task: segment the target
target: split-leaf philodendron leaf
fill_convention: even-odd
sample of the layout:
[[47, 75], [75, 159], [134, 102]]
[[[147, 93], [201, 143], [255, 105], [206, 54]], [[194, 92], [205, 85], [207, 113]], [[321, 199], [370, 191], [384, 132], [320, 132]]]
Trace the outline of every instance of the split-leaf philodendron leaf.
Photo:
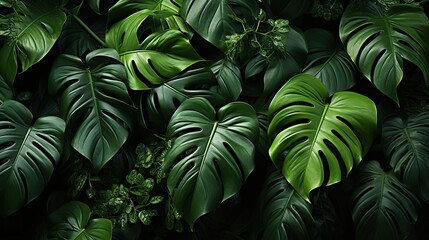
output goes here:
[[348, 53], [363, 74], [384, 94], [399, 104], [396, 89], [403, 77], [403, 69], [404, 59], [416, 65], [420, 69], [424, 76], [426, 82], [429, 82], [429, 44], [427, 43], [429, 38], [429, 20], [422, 8], [411, 5], [402, 5], [392, 6], [388, 11], [372, 2], [369, 2], [365, 5], [349, 5], [342, 17], [340, 25], [340, 38], [345, 45]]
[[216, 112], [212, 106], [206, 99], [197, 97], [185, 100], [172, 117], [167, 129], [167, 137], [174, 140], [172, 147], [166, 156], [165, 169], [172, 167], [168, 177], [167, 183], [174, 205], [190, 225], [192, 227], [197, 219], [203, 215], [212, 211], [224, 201], [238, 192], [253, 169], [255, 164], [255, 153], [259, 132], [257, 116], [253, 108], [248, 104], [241, 102], [235, 102], [225, 105]]
[[112, 49], [101, 49], [90, 52], [84, 61], [74, 55], [60, 55], [54, 63], [49, 80], [49, 91], [60, 96], [60, 109], [62, 116], [66, 121], [68, 131], [72, 134], [71, 145], [81, 154], [91, 161], [96, 171], [100, 170], [117, 152], [125, 142], [132, 127], [131, 102], [126, 85], [126, 72], [116, 51]]
[[25, 106], [18, 102], [13, 100], [8, 100], [0, 105], [0, 213], [0, 217], [10, 214], [18, 210], [33, 200], [41, 194], [50, 179], [56, 165], [60, 159], [63, 147], [63, 137], [65, 128], [65, 124], [63, 120], [57, 117], [49, 116], [36, 119], [34, 123], [32, 114]]
[[269, 107], [269, 115], [273, 117], [269, 126], [268, 132], [273, 140], [269, 152], [272, 160], [276, 164], [283, 161], [283, 173], [287, 180], [308, 201], [310, 192], [325, 183], [329, 185], [339, 182], [350, 172], [354, 165], [358, 164], [369, 149], [373, 141], [377, 124], [377, 115], [375, 105], [368, 97], [352, 92], [336, 92], [330, 100], [328, 91], [320, 80], [309, 74], [300, 74], [289, 80], [276, 94]]

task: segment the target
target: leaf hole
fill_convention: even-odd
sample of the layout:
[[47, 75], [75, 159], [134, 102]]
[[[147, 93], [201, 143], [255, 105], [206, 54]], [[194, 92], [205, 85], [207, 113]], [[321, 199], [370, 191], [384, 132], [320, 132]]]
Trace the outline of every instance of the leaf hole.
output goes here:
[[326, 185], [330, 177], [330, 173], [329, 168], [328, 161], [324, 153], [320, 150], [319, 149], [318, 154], [321, 160], [323, 165], [324, 179], [322, 185]]
[[324, 143], [334, 155], [337, 160], [338, 163], [340, 168], [341, 174], [341, 179], [344, 179], [347, 175], [347, 169], [345, 165], [344, 160], [341, 155], [337, 148], [335, 146], [332, 142], [326, 139], [323, 140]]
[[8, 142], [1, 143], [0, 146], [0, 151], [3, 151], [15, 145], [15, 142], [11, 141], [6, 141]]
[[159, 72], [158, 71], [154, 65], [152, 61], [152, 59], [148, 59], [148, 62], [150, 66], [153, 70], [159, 77], [163, 79], [167, 79], [169, 78], [168, 76], [164, 76]]
[[140, 81], [141, 81], [147, 86], [150, 88], [154, 88], [156, 86], [150, 82], [150, 81], [146, 79], [140, 71], [140, 70], [137, 65], [135, 61], [133, 59], [131, 63], [132, 66], [132, 70]]
[[[37, 142], [33, 141], [32, 144], [34, 146], [43, 153], [44, 156], [51, 162], [52, 166], [56, 166], [56, 160], [55, 160], [53, 155], [51, 155], [56, 153], [50, 153], [46, 150], [47, 149], [43, 147]], [[43, 159], [39, 159], [38, 157], [34, 156], [29, 152], [27, 154], [30, 158], [30, 154], [33, 161], [34, 159], [36, 163], [40, 161], [43, 161]], [[42, 169], [45, 167], [39, 166], [40, 169]], [[45, 179], [45, 183], [47, 183], [47, 179]]]
[[234, 160], [236, 164], [236, 165], [240, 170], [241, 183], [243, 183], [245, 178], [244, 173], [245, 175], [245, 172], [240, 162], [240, 160], [237, 154], [227, 142], [224, 142], [222, 143], [226, 150], [228, 151], [230, 155]]

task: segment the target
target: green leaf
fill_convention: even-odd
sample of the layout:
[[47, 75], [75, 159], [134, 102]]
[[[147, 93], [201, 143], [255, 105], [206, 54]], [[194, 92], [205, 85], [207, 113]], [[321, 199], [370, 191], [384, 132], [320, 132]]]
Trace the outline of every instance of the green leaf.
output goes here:
[[100, 0], [88, 0], [88, 4], [89, 6], [95, 13], [100, 14]]
[[343, 48], [341, 44], [338, 44], [332, 33], [323, 29], [310, 29], [305, 32], [305, 35], [309, 52], [307, 59], [307, 65], [303, 71], [303, 72], [311, 74], [320, 79], [329, 90], [330, 95], [332, 95], [336, 92], [349, 89], [355, 85], [355, 65]]
[[290, 28], [289, 32], [285, 33], [285, 37], [284, 44], [286, 53], [284, 55], [280, 55], [276, 54], [272, 60], [269, 63], [264, 75], [264, 87], [263, 92], [267, 95], [271, 94], [282, 86], [288, 79], [301, 72], [304, 66], [306, 60], [307, 52], [307, 47], [303, 35], [294, 29]]
[[289, 80], [276, 94], [270, 105], [268, 114], [273, 117], [268, 129], [268, 133], [271, 138], [275, 138], [271, 145], [269, 152], [271, 158], [275, 164], [283, 161], [283, 174], [291, 185], [308, 201], [310, 192], [323, 184], [330, 185], [341, 181], [362, 158], [370, 148], [374, 138], [377, 125], [377, 114], [375, 105], [368, 97], [352, 92], [339, 92], [333, 95], [332, 99], [329, 99], [329, 92], [320, 80], [308, 74], [300, 74]]
[[406, 118], [396, 117], [389, 118], [383, 125], [382, 134], [382, 141], [386, 154], [395, 173], [399, 178], [419, 196], [426, 202], [429, 202], [429, 180], [427, 176], [429, 169], [429, 146], [426, 144], [429, 143], [429, 112], [422, 112], [422, 113]]
[[62, 27], [66, 19], [66, 15], [61, 9], [62, 6], [58, 4], [58, 1], [50, 0], [24, 0], [19, 2], [20, 6], [17, 13], [12, 13], [6, 16], [10, 21], [8, 33], [0, 46], [0, 73], [11, 87], [18, 71], [19, 61], [21, 68], [19, 71], [25, 71], [30, 67], [41, 60], [50, 50], [60, 35]]
[[172, 117], [167, 129], [167, 139], [176, 138], [165, 159], [165, 170], [173, 166], [166, 182], [175, 206], [192, 228], [196, 220], [203, 215], [213, 210], [222, 202], [237, 193], [253, 169], [255, 164], [254, 158], [259, 131], [256, 113], [250, 105], [240, 102], [233, 102], [222, 107], [217, 113], [206, 99], [200, 97], [185, 100]]
[[285, 19], [292, 20], [304, 14], [309, 12], [312, 8], [313, 4], [313, 1], [291, 0], [262, 0], [262, 1], [268, 14], [271, 18], [277, 19], [282, 18], [280, 19]]
[[410, 234], [417, 219], [419, 203], [418, 200], [412, 192], [406, 188], [406, 186], [397, 179], [392, 172], [384, 172], [377, 161], [370, 161], [361, 166], [356, 177], [360, 183], [354, 191], [352, 216], [355, 224], [355, 235], [357, 240], [386, 239], [398, 240], [405, 239]]
[[147, 0], [143, 1], [139, 0], [119, 0], [114, 6], [109, 9], [108, 22], [109, 27], [112, 24], [120, 21], [137, 12], [142, 12], [142, 10], [151, 10], [162, 13], [167, 17], [163, 18], [159, 18], [156, 25], [160, 25], [164, 27], [163, 31], [168, 28], [173, 29], [181, 30], [183, 32], [191, 35], [192, 30], [179, 15], [179, 9], [182, 5], [183, 0]]
[[265, 185], [261, 194], [261, 208], [262, 226], [261, 239], [279, 240], [298, 239], [311, 239], [312, 233], [314, 226], [314, 221], [312, 215], [311, 205], [296, 192], [291, 185], [288, 184], [278, 169], [270, 172], [266, 180]]
[[[78, 56], [82, 56], [88, 51], [92, 51], [102, 47], [102, 45], [86, 30], [79, 24], [75, 18], [70, 15], [64, 25], [64, 28], [59, 39], [59, 46], [62, 53], [70, 54]], [[97, 21], [92, 23], [88, 26], [93, 31], [102, 39], [104, 38], [104, 34], [105, 28], [103, 21]]]
[[143, 24], [149, 16], [153, 16], [154, 12], [146, 10], [134, 14], [112, 26], [107, 33], [106, 38], [107, 45], [116, 49], [119, 53], [122, 61], [125, 65], [128, 73], [128, 82], [131, 89], [138, 90], [146, 90], [163, 83], [197, 62], [203, 60], [194, 49], [184, 34], [177, 30], [168, 30], [152, 33], [140, 43], [140, 35], [144, 30], [140, 26], [146, 27]]
[[70, 55], [60, 55], [54, 63], [49, 78], [49, 91], [60, 96], [60, 110], [63, 117], [66, 121], [68, 130], [71, 131], [72, 136], [71, 143], [76, 150], [92, 162], [96, 171], [99, 171], [118, 151], [127, 139], [130, 130], [132, 126], [131, 101], [125, 83], [126, 72], [124, 67], [119, 60], [117, 52], [112, 49], [99, 49], [88, 54], [84, 63], [80, 58]]
[[33, 117], [30, 111], [22, 104], [13, 100], [6, 100], [0, 107], [0, 212], [0, 216], [8, 215], [16, 211], [33, 200], [40, 195], [48, 182], [53, 172], [55, 165], [59, 162], [63, 147], [63, 137], [65, 126], [65, 122], [61, 119], [53, 116], [37, 118], [33, 124]]
[[[219, 107], [227, 103], [226, 96], [220, 93], [220, 87], [214, 74], [208, 68], [202, 67], [200, 68], [187, 70], [159, 86], [152, 89], [150, 93], [145, 97], [141, 103], [144, 104], [141, 108], [141, 113], [146, 124], [149, 129], [157, 130], [158, 129], [164, 133], [168, 122], [181, 103], [187, 99], [194, 97], [204, 97], [212, 104]], [[225, 79], [223, 80], [227, 81], [230, 79]]]
[[237, 33], [241, 33], [243, 31], [243, 27], [238, 21], [234, 20], [234, 16], [236, 16], [236, 12], [242, 14], [237, 17], [246, 17], [247, 23], [257, 18], [259, 8], [256, 1], [252, 0], [187, 0], [180, 10], [180, 13], [188, 24], [201, 36], [206, 40], [218, 48], [224, 51], [226, 50], [225, 43], [227, 36]]
[[112, 239], [112, 224], [110, 220], [102, 218], [92, 219], [90, 221], [91, 212], [89, 207], [84, 203], [76, 201], [71, 201], [62, 206], [49, 215], [48, 220], [49, 222], [48, 239], [90, 240], [91, 239], [97, 240]]
[[361, 71], [381, 92], [399, 104], [396, 89], [403, 77], [403, 62], [406, 60], [416, 65], [422, 72], [426, 82], [429, 82], [429, 57], [428, 59], [429, 47], [427, 40], [429, 37], [429, 20], [422, 9], [418, 7], [410, 5], [399, 5], [391, 7], [388, 11], [369, 1], [367, 5], [349, 5], [345, 11], [341, 20], [340, 27], [340, 38], [345, 45], [348, 53]]
[[13, 91], [12, 90], [0, 74], [0, 105], [6, 101], [12, 99], [13, 95]]
[[214, 73], [220, 85], [219, 92], [220, 95], [226, 97], [230, 101], [236, 101], [240, 95], [242, 90], [242, 78], [241, 74], [240, 69], [235, 63], [227, 59], [224, 59], [214, 63], [211, 67], [212, 72]]

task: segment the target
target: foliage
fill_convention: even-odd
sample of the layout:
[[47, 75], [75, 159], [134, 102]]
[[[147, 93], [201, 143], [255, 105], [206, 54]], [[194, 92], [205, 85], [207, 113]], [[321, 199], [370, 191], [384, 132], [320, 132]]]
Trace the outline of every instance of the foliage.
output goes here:
[[315, 0], [311, 1], [291, 0], [0, 0], [0, 228], [4, 239], [180, 239], [424, 239], [429, 221], [428, 145], [429, 75], [429, 2], [425, 0]]

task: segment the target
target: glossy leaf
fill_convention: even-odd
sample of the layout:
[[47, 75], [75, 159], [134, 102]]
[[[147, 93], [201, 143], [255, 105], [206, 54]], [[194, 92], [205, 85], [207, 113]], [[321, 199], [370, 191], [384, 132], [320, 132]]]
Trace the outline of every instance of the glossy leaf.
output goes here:
[[120, 63], [118, 53], [112, 49], [99, 49], [88, 54], [84, 63], [80, 58], [70, 55], [60, 55], [53, 64], [49, 79], [49, 89], [51, 93], [56, 93], [60, 98], [60, 110], [63, 117], [66, 120], [68, 128], [72, 135], [71, 144], [81, 154], [91, 161], [96, 171], [99, 171], [117, 152], [127, 139], [132, 125], [131, 106], [131, 101], [125, 83], [126, 74], [124, 66]]
[[285, 19], [292, 20], [310, 11], [313, 5], [314, 1], [306, 0], [308, 1], [296, 0], [262, 0], [262, 1], [269, 16], [276, 19], [280, 18]]
[[276, 94], [270, 105], [268, 114], [273, 117], [268, 128], [269, 137], [274, 138], [269, 151], [270, 156], [275, 164], [283, 161], [283, 174], [291, 185], [308, 201], [310, 191], [325, 184], [329, 185], [339, 182], [350, 172], [352, 168], [360, 162], [371, 146], [374, 138], [377, 124], [377, 114], [375, 105], [368, 97], [352, 92], [339, 92], [333, 95], [332, 99], [329, 99], [329, 92], [320, 80], [308, 74], [300, 74], [289, 80]]
[[224, 59], [214, 63], [211, 67], [211, 69], [215, 75], [218, 80], [220, 86], [219, 90], [219, 94], [226, 98], [230, 101], [236, 101], [240, 95], [242, 90], [242, 78], [241, 74], [240, 69], [234, 62]]
[[391, 165], [396, 175], [419, 196], [426, 202], [429, 202], [429, 180], [427, 176], [429, 169], [429, 113], [425, 112], [407, 118], [395, 117], [389, 119], [383, 124], [382, 137], [383, 148], [387, 155]]
[[[62, 27], [66, 20], [66, 15], [61, 9], [62, 6], [58, 4], [58, 1], [48, 0], [22, 0], [18, 4], [17, 14], [11, 13], [6, 18], [10, 19], [10, 25], [4, 40], [0, 46], [0, 73], [10, 86], [13, 84], [17, 72], [25, 71], [30, 67], [41, 60], [50, 50], [60, 35]], [[17, 68], [21, 65], [21, 69]]]
[[399, 104], [396, 89], [403, 77], [403, 62], [406, 60], [416, 65], [422, 72], [426, 82], [429, 82], [429, 58], [428, 60], [429, 46], [426, 41], [429, 37], [429, 20], [422, 9], [416, 6], [410, 5], [396, 5], [386, 10], [372, 2], [365, 5], [349, 5], [345, 11], [341, 20], [340, 27], [340, 38], [345, 45], [348, 53], [361, 71], [381, 92]]
[[250, 105], [240, 102], [229, 103], [216, 112], [209, 102], [203, 98], [194, 98], [184, 101], [172, 117], [167, 129], [167, 138], [175, 140], [165, 159], [165, 169], [172, 167], [168, 177], [167, 184], [174, 205], [192, 228], [196, 220], [203, 215], [212, 211], [224, 201], [238, 192], [253, 169], [255, 164], [255, 154], [258, 135], [258, 122], [255, 111]]
[[0, 107], [0, 211], [0, 216], [8, 215], [18, 210], [25, 205], [32, 201], [41, 194], [51, 177], [55, 166], [60, 159], [63, 147], [63, 137], [65, 126], [64, 121], [60, 118], [49, 116], [36, 119], [34, 123], [32, 114], [25, 106], [20, 103], [13, 100], [6, 100]]
[[354, 86], [355, 82], [355, 65], [346, 52], [329, 31], [322, 29], [310, 29], [305, 32], [305, 35], [309, 52], [308, 54], [306, 67], [303, 72], [311, 74], [320, 79], [328, 89], [330, 94], [331, 95], [339, 91], [347, 90]]
[[107, 45], [116, 49], [119, 53], [122, 61], [126, 67], [128, 75], [128, 82], [131, 89], [138, 90], [146, 90], [163, 83], [197, 62], [203, 60], [194, 49], [184, 34], [177, 30], [168, 30], [152, 33], [140, 43], [139, 39], [143, 31], [149, 27], [145, 21], [156, 13], [148, 10], [143, 10], [132, 15], [112, 26], [107, 33], [106, 38]]
[[100, 14], [100, 0], [88, 0], [88, 4], [89, 6], [95, 13]]
[[311, 239], [314, 229], [314, 221], [312, 215], [311, 205], [296, 192], [291, 185], [288, 184], [279, 170], [276, 170], [271, 172], [268, 176], [261, 194], [261, 204], [262, 226], [261, 239], [279, 240], [298, 239]]
[[419, 203], [414, 194], [390, 172], [384, 172], [377, 161], [370, 161], [361, 166], [356, 177], [359, 182], [357, 188], [354, 190], [352, 215], [355, 226], [355, 235], [357, 240], [386, 239], [398, 240], [405, 239], [410, 233], [417, 219]]
[[301, 72], [305, 64], [307, 52], [307, 47], [305, 41], [304, 36], [294, 29], [290, 28], [286, 35], [284, 44], [286, 53], [285, 55], [276, 55], [269, 63], [264, 75], [264, 87], [263, 92], [267, 95], [272, 94], [284, 84], [288, 79]]
[[62, 206], [49, 215], [48, 220], [49, 227], [47, 239], [53, 239], [88, 240], [112, 239], [112, 224], [110, 220], [103, 218], [91, 219], [91, 210], [86, 204], [76, 201], [71, 201]]
[[180, 13], [188, 24], [201, 36], [206, 40], [221, 50], [225, 50], [225, 40], [227, 40], [227, 36], [237, 33], [240, 33], [244, 30], [240, 23], [233, 18], [233, 16], [237, 16], [237, 12], [239, 18], [245, 17], [247, 22], [250, 22], [256, 18], [258, 9], [257, 1], [251, 0], [187, 0], [180, 10]]
[[188, 70], [157, 87], [153, 88], [149, 94], [144, 99], [142, 102], [141, 112], [148, 128], [152, 130], [159, 129], [164, 132], [171, 117], [183, 101], [190, 98], [197, 97], [203, 97], [209, 101], [213, 105], [219, 107], [227, 103], [227, 100], [223, 94], [220, 94], [218, 81], [213, 73], [206, 67]]

